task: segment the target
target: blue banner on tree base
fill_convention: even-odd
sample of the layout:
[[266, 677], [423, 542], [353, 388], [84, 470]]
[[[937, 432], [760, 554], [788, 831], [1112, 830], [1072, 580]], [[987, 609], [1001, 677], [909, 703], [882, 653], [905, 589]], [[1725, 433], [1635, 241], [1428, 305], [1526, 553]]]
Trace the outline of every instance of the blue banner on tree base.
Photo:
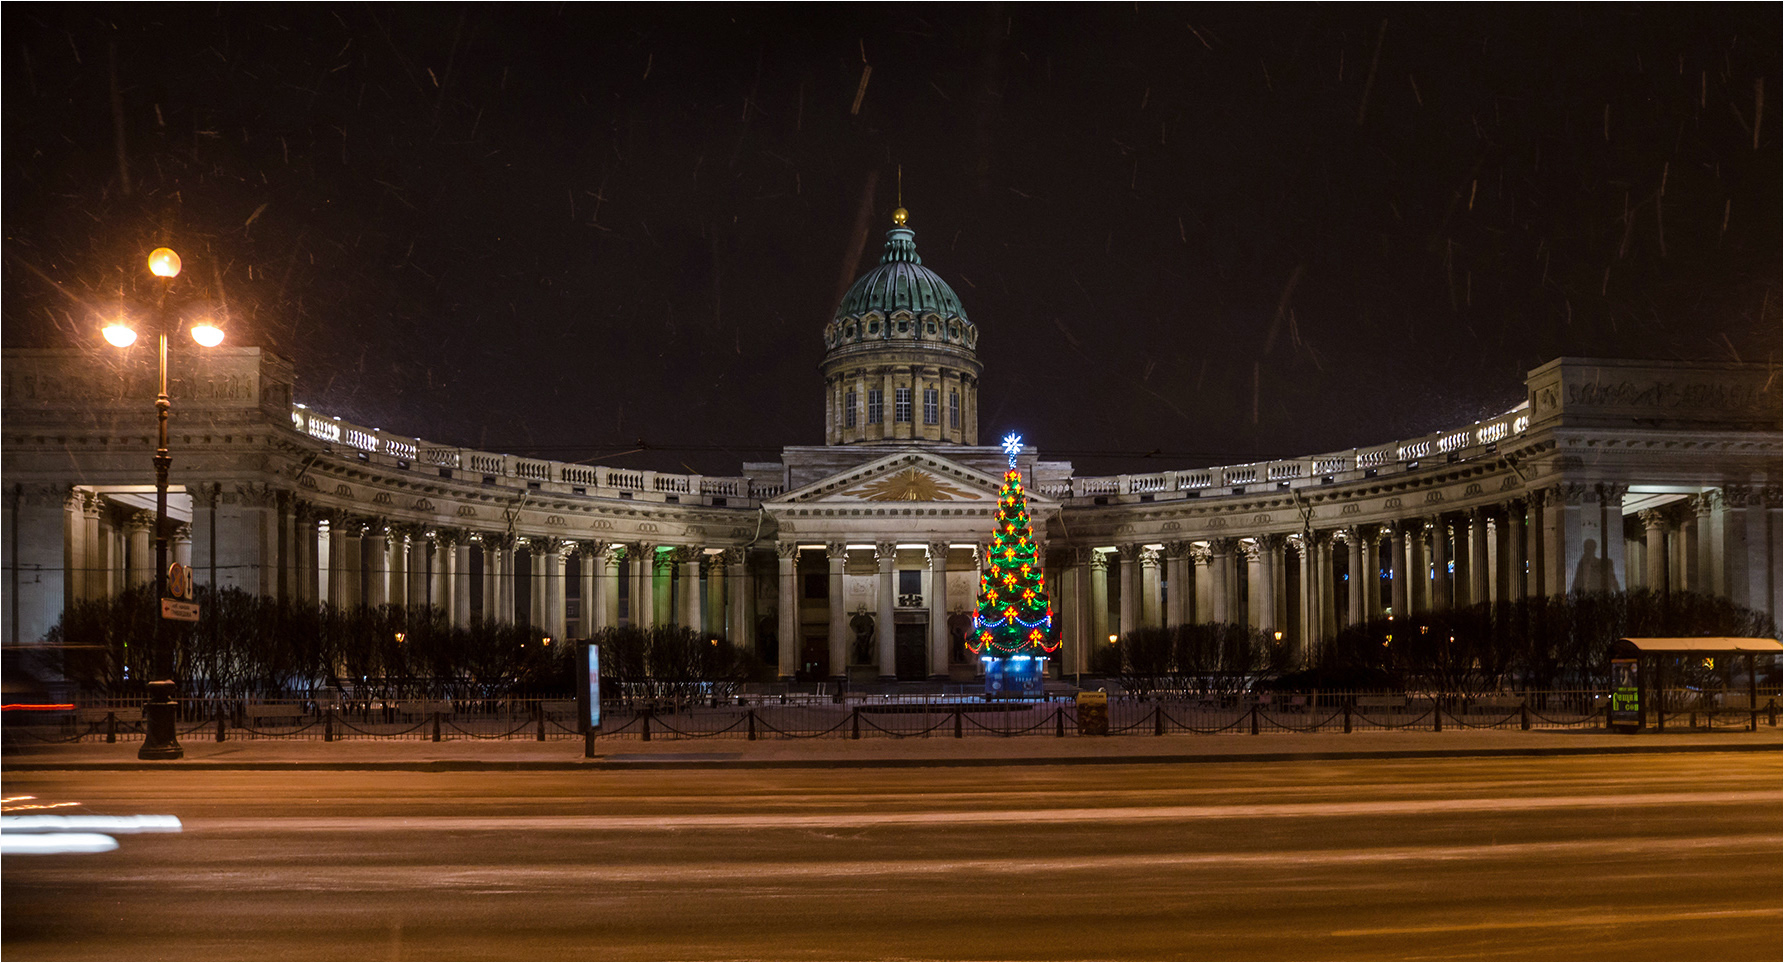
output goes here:
[[984, 658], [985, 672], [985, 694], [987, 698], [1014, 698], [1018, 699], [1037, 698], [1044, 696], [1044, 668], [1046, 659], [1026, 656], [1016, 656], [1005, 658]]

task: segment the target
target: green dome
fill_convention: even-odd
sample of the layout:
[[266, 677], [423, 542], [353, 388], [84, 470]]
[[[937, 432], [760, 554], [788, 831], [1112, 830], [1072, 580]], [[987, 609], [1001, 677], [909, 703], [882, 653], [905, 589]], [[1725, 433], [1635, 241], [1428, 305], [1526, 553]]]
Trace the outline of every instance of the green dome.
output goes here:
[[919, 316], [932, 313], [944, 318], [967, 319], [958, 297], [948, 284], [930, 269], [923, 267], [915, 247], [913, 230], [899, 225], [888, 231], [885, 249], [878, 266], [863, 275], [849, 289], [837, 312], [836, 319], [859, 318], [873, 311], [886, 316], [897, 310], [907, 310]]

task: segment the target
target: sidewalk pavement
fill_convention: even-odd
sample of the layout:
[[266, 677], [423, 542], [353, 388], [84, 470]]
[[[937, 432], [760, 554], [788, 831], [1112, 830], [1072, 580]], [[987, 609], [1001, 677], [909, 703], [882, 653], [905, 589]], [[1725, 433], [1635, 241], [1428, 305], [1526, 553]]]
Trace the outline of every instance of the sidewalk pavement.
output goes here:
[[1106, 737], [996, 736], [842, 739], [640, 739], [622, 737], [595, 740], [593, 758], [585, 758], [581, 739], [408, 741], [404, 740], [230, 740], [222, 743], [196, 738], [184, 740], [185, 758], [177, 761], [138, 761], [138, 742], [50, 744], [6, 749], [0, 770], [144, 770], [148, 769], [465, 771], [1002, 766], [1161, 764], [1205, 764], [1307, 760], [1394, 759], [1745, 751], [1778, 752], [1784, 747], [1784, 729], [1763, 726], [1756, 732], [1737, 730], [1614, 733], [1601, 730], [1494, 730], [1314, 732], [1310, 733], [1122, 735]]

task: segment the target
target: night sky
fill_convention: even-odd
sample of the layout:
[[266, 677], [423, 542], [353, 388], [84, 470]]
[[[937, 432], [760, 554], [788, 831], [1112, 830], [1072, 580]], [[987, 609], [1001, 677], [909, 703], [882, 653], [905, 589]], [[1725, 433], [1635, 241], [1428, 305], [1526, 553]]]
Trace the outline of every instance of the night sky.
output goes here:
[[145, 283], [145, 252], [167, 242], [185, 256], [187, 291], [228, 309], [231, 344], [269, 347], [297, 363], [299, 400], [354, 421], [447, 443], [611, 464], [730, 474], [788, 444], [822, 443], [821, 332], [848, 281], [876, 262], [896, 199], [897, 169], [923, 261], [954, 286], [982, 336], [981, 438], [1015, 430], [1084, 473], [1200, 466], [1332, 450], [1420, 434], [1504, 410], [1521, 399], [1525, 371], [1559, 355], [1780, 361], [1780, 5], [857, 7], [138, 5], [6, 5], [4, 12], [4, 344], [103, 350], [97, 318]]

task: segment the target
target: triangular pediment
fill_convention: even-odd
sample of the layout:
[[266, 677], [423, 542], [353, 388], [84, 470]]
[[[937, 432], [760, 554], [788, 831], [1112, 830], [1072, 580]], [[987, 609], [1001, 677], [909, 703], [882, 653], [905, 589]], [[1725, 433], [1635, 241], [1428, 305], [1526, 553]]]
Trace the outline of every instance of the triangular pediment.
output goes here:
[[890, 454], [829, 476], [780, 496], [772, 501], [784, 504], [809, 504], [813, 503], [856, 504], [893, 502], [967, 505], [975, 503], [994, 504], [998, 499], [1003, 479], [929, 452], [914, 451]]

